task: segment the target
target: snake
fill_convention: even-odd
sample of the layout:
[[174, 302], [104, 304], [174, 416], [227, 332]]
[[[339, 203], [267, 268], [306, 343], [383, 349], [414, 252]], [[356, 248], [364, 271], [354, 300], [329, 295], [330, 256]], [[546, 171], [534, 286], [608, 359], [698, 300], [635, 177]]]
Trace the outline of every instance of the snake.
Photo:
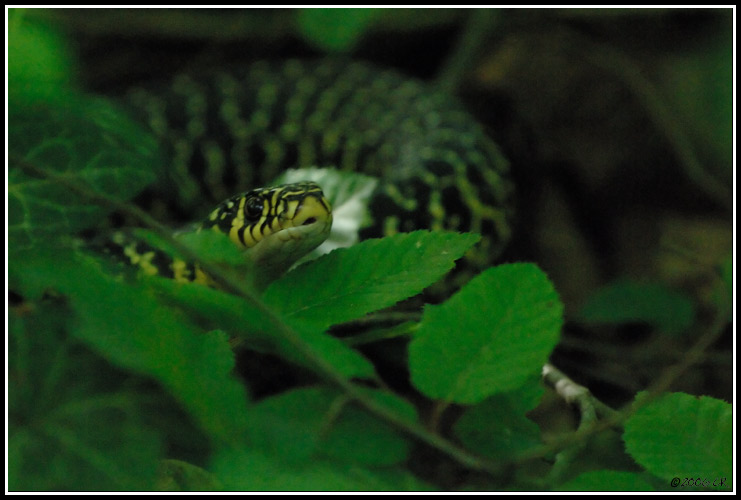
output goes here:
[[[158, 140], [167, 162], [159, 180], [138, 198], [136, 202], [161, 219], [174, 224], [188, 223], [207, 212], [198, 229], [210, 229], [227, 234], [237, 246], [250, 249], [251, 258], [262, 267], [286, 268], [325, 239], [332, 224], [332, 208], [319, 186], [312, 182], [275, 186], [270, 184], [282, 171], [309, 166], [359, 172], [379, 178], [368, 205], [369, 221], [360, 231], [360, 238], [380, 237], [417, 229], [441, 229], [482, 233], [482, 242], [465, 258], [479, 269], [496, 259], [511, 237], [513, 187], [506, 159], [482, 126], [455, 97], [427, 83], [369, 63], [341, 60], [291, 60], [280, 62], [260, 61], [243, 67], [181, 73], [165, 81], [131, 88], [123, 98], [126, 107]], [[209, 279], [197, 266], [171, 257], [118, 231], [110, 241], [109, 250], [150, 274], [209, 284]]]
[[[202, 221], [195, 227], [195, 231], [211, 230], [225, 235], [239, 248], [244, 250], [253, 269], [259, 271], [260, 277], [253, 284], [278, 277], [295, 262], [326, 240], [332, 226], [332, 209], [320, 186], [314, 182], [308, 181], [254, 189], [234, 196], [222, 202]], [[131, 265], [137, 267], [146, 275], [157, 275], [180, 282], [194, 282], [213, 287], [218, 286], [199, 264], [168, 255], [164, 250], [127, 231], [117, 231], [105, 236], [99, 244], [105, 253], [111, 254]]]

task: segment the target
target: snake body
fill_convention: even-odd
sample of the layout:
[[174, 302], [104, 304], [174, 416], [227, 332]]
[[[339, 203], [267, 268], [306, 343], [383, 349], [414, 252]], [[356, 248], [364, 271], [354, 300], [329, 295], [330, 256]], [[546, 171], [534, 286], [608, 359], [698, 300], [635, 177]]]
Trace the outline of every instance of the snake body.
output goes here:
[[192, 220], [235, 193], [268, 184], [284, 169], [313, 166], [358, 171], [378, 177], [380, 181], [370, 201], [371, 224], [361, 232], [361, 237], [381, 236], [421, 228], [479, 232], [485, 237], [472, 259], [484, 264], [494, 258], [509, 238], [512, 188], [507, 176], [508, 166], [497, 147], [471, 115], [454, 98], [423, 83], [390, 71], [359, 62], [293, 60], [282, 63], [257, 63], [240, 70], [178, 75], [165, 84], [130, 90], [125, 99], [132, 112], [155, 133], [169, 161], [162, 181], [140, 199], [156, 216], [177, 224]]

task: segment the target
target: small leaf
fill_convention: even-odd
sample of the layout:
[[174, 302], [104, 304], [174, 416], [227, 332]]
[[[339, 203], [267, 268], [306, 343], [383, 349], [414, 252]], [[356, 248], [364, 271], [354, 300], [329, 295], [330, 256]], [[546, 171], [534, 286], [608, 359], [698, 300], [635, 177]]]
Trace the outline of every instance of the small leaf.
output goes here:
[[299, 10], [297, 14], [297, 21], [300, 32], [307, 41], [325, 51], [338, 52], [348, 52], [356, 45], [369, 25], [381, 14], [381, 9], [365, 8], [313, 8]]
[[684, 295], [670, 289], [659, 283], [639, 283], [625, 280], [617, 282], [598, 290], [583, 307], [579, 315], [581, 321], [594, 324], [607, 323], [646, 322], [667, 333], [680, 333], [688, 329], [694, 322], [695, 313], [692, 301]]
[[217, 491], [223, 489], [219, 481], [209, 472], [199, 467], [180, 460], [170, 459], [161, 461], [157, 486], [157, 491]]
[[[638, 409], [634, 415], [625, 423], [624, 439], [627, 451], [636, 461], [654, 475], [670, 480], [675, 477], [684, 478], [691, 477], [710, 478], [727, 477], [731, 488], [733, 456], [733, 407], [724, 401], [705, 396], [699, 398], [685, 393], [670, 393]], [[642, 396], [639, 392], [636, 401]]]
[[409, 447], [406, 439], [386, 423], [358, 408], [337, 390], [322, 387], [299, 388], [263, 400], [250, 410], [250, 441], [265, 451], [280, 455], [285, 461], [305, 460], [318, 457], [331, 458], [338, 461], [371, 465], [393, 465], [406, 459]]
[[427, 306], [418, 330], [409, 347], [409, 363], [412, 381], [416, 387], [430, 397], [458, 403], [477, 403], [491, 395], [514, 389], [523, 384], [530, 375], [541, 367], [558, 341], [562, 320], [563, 307], [551, 283], [543, 272], [534, 264], [520, 263], [490, 268], [473, 279], [459, 292], [439, 306]]
[[331, 325], [356, 319], [368, 313], [394, 304], [399, 301], [421, 292], [453, 267], [455, 260], [459, 258], [479, 239], [478, 235], [447, 232], [416, 231], [379, 239], [369, 239], [347, 249], [338, 249], [316, 260], [299, 267], [270, 285], [264, 295], [265, 301], [283, 314], [292, 325], [302, 323], [320, 331]]
[[641, 473], [610, 470], [598, 470], [584, 473], [573, 479], [559, 486], [557, 490], [564, 491], [593, 491], [597, 492], [616, 491], [654, 491], [654, 489], [645, 478], [645, 474]]
[[544, 393], [538, 377], [534, 377], [521, 387], [513, 391], [494, 395], [467, 410], [456, 423], [454, 427], [463, 444], [470, 450], [495, 459], [504, 460], [514, 457], [518, 454], [541, 444], [540, 431], [537, 425], [526, 417], [525, 413], [535, 407]]

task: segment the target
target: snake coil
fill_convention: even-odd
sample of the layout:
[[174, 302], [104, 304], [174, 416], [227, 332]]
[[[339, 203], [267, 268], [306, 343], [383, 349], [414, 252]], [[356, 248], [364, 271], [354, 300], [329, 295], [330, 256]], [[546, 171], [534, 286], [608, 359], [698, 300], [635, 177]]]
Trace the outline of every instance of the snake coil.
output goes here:
[[415, 80], [362, 63], [332, 60], [316, 61], [291, 60], [280, 64], [261, 62], [239, 70], [194, 75], [183, 74], [162, 85], [130, 90], [125, 99], [130, 107], [158, 138], [168, 161], [163, 179], [139, 199], [160, 218], [175, 223], [189, 222], [235, 193], [267, 184], [286, 168], [327, 167], [358, 171], [381, 179], [370, 201], [371, 225], [361, 231], [361, 238], [380, 236], [422, 228], [477, 232], [485, 236], [475, 255], [467, 257], [480, 267], [492, 261], [509, 239], [512, 186], [508, 178], [508, 165], [493, 142], [476, 121], [453, 97]]

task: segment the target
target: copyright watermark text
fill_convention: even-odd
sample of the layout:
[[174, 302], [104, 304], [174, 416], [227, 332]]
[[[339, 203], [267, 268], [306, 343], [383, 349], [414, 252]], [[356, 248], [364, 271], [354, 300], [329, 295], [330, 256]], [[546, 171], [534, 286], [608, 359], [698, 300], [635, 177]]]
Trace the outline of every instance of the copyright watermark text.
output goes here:
[[683, 488], [687, 487], [698, 488], [724, 488], [728, 486], [728, 482], [726, 477], [711, 478], [693, 477], [686, 477], [682, 478], [678, 477], [674, 477], [670, 483], [671, 487], [676, 488]]

